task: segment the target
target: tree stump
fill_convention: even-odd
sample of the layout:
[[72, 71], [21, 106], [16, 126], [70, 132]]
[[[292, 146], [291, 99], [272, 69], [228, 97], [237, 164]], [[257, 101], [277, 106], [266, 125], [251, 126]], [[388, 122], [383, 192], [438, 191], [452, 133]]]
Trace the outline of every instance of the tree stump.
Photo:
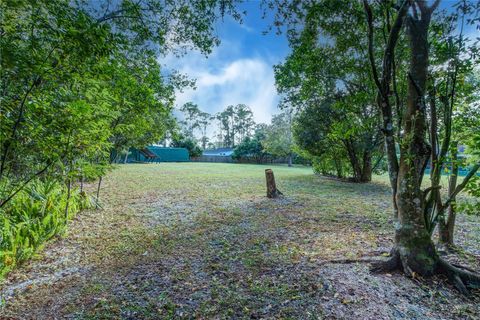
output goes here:
[[272, 170], [270, 169], [266, 169], [265, 172], [266, 177], [267, 195], [268, 198], [276, 198], [280, 195], [284, 195], [276, 188], [276, 185], [274, 175]]

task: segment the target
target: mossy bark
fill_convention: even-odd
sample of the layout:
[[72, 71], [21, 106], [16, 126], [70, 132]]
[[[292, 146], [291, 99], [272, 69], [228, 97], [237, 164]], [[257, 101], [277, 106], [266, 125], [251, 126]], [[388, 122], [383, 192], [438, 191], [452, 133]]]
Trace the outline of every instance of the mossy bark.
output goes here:
[[411, 175], [404, 172], [407, 168], [400, 160], [400, 167], [396, 200], [398, 211], [398, 217], [395, 235], [395, 246], [394, 250], [400, 259], [401, 265], [406, 274], [411, 275], [414, 273], [424, 276], [430, 276], [434, 274], [436, 270], [438, 258], [435, 247], [430, 234], [426, 229], [423, 208], [422, 193], [419, 187], [418, 178], [416, 175]]
[[435, 274], [437, 268], [438, 256], [430, 234], [426, 227], [424, 212], [424, 197], [421, 186], [425, 165], [430, 155], [430, 146], [425, 139], [427, 130], [426, 123], [426, 108], [423, 97], [425, 91], [428, 65], [428, 47], [427, 36], [430, 17], [425, 14], [420, 20], [407, 15], [407, 29], [410, 42], [411, 57], [410, 62], [407, 105], [404, 115], [404, 137], [400, 144], [400, 158], [398, 170], [396, 191], [394, 198], [397, 216], [395, 238], [395, 245], [393, 251], [400, 266], [407, 275], [418, 274], [424, 276], [429, 276]]

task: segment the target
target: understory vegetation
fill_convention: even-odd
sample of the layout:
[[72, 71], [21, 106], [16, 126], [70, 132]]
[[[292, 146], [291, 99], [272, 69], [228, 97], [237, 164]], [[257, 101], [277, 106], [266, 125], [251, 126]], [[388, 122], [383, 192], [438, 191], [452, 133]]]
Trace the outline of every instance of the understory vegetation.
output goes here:
[[78, 212], [83, 209], [91, 208], [93, 203], [84, 192], [75, 189], [70, 191], [70, 195], [62, 184], [54, 180], [46, 181], [35, 180], [26, 187], [11, 201], [3, 209], [0, 222], [0, 276], [3, 276], [18, 264], [32, 257], [38, 249], [42, 247], [46, 241], [65, 231], [68, 221], [75, 217]]

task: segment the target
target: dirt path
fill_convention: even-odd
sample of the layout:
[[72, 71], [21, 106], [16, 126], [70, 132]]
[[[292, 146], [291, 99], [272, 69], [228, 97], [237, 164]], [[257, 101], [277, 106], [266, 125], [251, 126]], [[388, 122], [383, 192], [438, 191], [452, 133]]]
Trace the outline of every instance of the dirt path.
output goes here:
[[[278, 185], [288, 197], [272, 201], [264, 197], [264, 166], [189, 163], [185, 164], [136, 165], [123, 166], [106, 178], [103, 190], [104, 209], [81, 213], [72, 224], [66, 236], [49, 244], [38, 257], [11, 274], [2, 286], [2, 302], [1, 316], [22, 319], [227, 319], [234, 318], [353, 319], [474, 319], [480, 316], [479, 296], [470, 301], [460, 296], [440, 278], [427, 281], [405, 279], [401, 274], [371, 275], [366, 263], [334, 264], [325, 261], [341, 258], [358, 258], [373, 252], [380, 254], [391, 246], [391, 223], [389, 219], [389, 191], [382, 182], [358, 185], [315, 177], [309, 169], [274, 167]], [[477, 268], [480, 264], [478, 251], [480, 237], [479, 218], [463, 218], [459, 239], [467, 250], [460, 256], [452, 257]]]

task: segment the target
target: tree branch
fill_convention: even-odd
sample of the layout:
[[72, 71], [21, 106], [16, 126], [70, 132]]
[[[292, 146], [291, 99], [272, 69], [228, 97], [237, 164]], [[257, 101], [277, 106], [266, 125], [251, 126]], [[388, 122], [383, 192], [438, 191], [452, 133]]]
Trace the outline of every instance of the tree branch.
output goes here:
[[396, 152], [395, 141], [393, 133], [393, 115], [391, 106], [388, 98], [390, 85], [392, 77], [392, 59], [394, 56], [394, 52], [410, 3], [408, 0], [403, 1], [389, 35], [383, 58], [383, 66], [381, 82], [378, 77], [378, 72], [375, 65], [375, 60], [373, 48], [373, 17], [372, 12], [367, 0], [363, 0], [363, 3], [367, 17], [368, 27], [368, 36], [369, 58], [375, 83], [378, 89], [377, 103], [382, 113], [383, 119], [383, 130], [385, 137], [386, 150], [389, 164], [389, 173], [391, 186], [394, 194], [396, 193], [396, 189], [398, 170], [398, 160]]
[[44, 173], [53, 163], [53, 161], [49, 162], [48, 162], [46, 166], [42, 169], [34, 174], [27, 180], [18, 188], [5, 199], [0, 202], [0, 208], [1, 208], [7, 203], [31, 181], [36, 177]]
[[480, 168], [480, 162], [479, 160], [472, 168], [465, 177], [461, 183], [457, 186], [453, 192], [446, 201], [444, 205], [442, 206], [445, 208], [449, 207], [448, 206], [455, 198], [465, 187], [471, 179], [477, 172]]
[[431, 7], [430, 5], [429, 12], [431, 13], [436, 10], [436, 9], [439, 5], [440, 4], [440, 0], [436, 0], [432, 5]]

